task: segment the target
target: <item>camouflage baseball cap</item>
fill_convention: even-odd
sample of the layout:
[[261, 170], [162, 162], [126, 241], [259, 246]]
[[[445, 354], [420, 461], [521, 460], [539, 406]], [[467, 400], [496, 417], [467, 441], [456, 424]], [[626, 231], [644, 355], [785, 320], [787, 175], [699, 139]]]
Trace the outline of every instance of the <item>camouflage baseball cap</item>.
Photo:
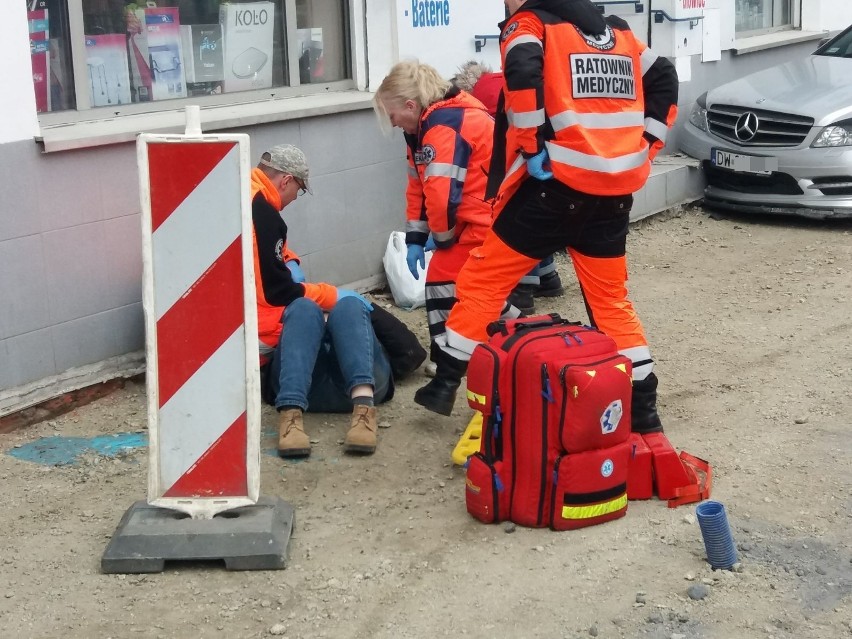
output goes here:
[[[306, 158], [304, 154], [299, 148], [286, 144], [275, 146], [268, 150], [262, 157], [260, 163], [283, 173], [292, 175], [303, 183], [308, 192], [313, 193], [308, 184], [309, 172]], [[268, 153], [269, 159], [265, 159]]]

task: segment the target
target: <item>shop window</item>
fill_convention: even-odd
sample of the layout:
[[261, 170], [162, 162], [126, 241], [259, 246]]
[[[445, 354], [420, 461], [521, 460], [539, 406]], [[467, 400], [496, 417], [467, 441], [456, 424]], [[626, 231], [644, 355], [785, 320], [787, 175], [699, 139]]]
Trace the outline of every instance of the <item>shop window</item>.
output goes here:
[[249, 93], [255, 91], [259, 99], [269, 97], [269, 90], [311, 84], [327, 84], [351, 78], [348, 2], [341, 0], [165, 0], [130, 2], [126, 0], [27, 0], [28, 6], [34, 82], [39, 112], [109, 107], [118, 114], [135, 111], [127, 105], [145, 104], [149, 109], [159, 103], [185, 98], [228, 103], [230, 94], [242, 94], [239, 101], [252, 99]]
[[301, 84], [333, 81], [351, 77], [349, 73], [349, 55], [348, 38], [341, 37], [346, 31], [345, 14], [342, 10], [342, 3], [337, 0], [296, 0], [296, 11], [297, 21], [299, 73]]
[[27, 8], [33, 81], [38, 112], [57, 111], [75, 108], [76, 102], [71, 63], [68, 17], [65, 3], [58, 0], [27, 0]]
[[737, 34], [756, 31], [765, 31], [792, 26], [792, 8], [793, 0], [736, 0], [736, 20], [735, 27]]

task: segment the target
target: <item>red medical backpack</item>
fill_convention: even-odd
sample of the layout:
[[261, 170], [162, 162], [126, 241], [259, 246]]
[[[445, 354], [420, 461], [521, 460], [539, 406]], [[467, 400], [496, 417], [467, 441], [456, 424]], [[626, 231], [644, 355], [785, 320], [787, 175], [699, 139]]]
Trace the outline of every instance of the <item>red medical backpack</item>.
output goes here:
[[613, 340], [599, 331], [552, 315], [496, 322], [489, 327], [490, 341], [476, 347], [468, 367], [467, 395], [470, 406], [484, 414], [480, 451], [469, 458], [466, 473], [466, 506], [471, 515], [486, 523], [509, 520], [522, 525], [567, 530], [591, 525], [622, 517], [627, 511], [628, 460], [635, 447], [630, 443], [631, 385], [631, 361], [618, 352]]

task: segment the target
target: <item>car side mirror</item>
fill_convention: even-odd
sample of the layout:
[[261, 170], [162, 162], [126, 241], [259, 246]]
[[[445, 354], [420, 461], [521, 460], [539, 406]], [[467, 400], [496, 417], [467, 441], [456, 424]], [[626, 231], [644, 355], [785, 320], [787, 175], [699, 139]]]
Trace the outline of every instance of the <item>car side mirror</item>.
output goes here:
[[824, 46], [826, 44], [833, 38], [830, 37], [825, 37], [821, 39], [820, 40], [816, 50], [818, 50]]

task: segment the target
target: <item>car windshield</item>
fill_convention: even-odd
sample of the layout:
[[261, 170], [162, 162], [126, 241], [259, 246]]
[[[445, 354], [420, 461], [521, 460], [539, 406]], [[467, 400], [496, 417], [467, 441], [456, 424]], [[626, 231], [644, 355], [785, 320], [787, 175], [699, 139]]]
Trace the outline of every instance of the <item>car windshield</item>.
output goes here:
[[817, 55], [836, 57], [852, 58], [852, 29], [848, 29], [847, 31], [825, 45], [816, 52]]

